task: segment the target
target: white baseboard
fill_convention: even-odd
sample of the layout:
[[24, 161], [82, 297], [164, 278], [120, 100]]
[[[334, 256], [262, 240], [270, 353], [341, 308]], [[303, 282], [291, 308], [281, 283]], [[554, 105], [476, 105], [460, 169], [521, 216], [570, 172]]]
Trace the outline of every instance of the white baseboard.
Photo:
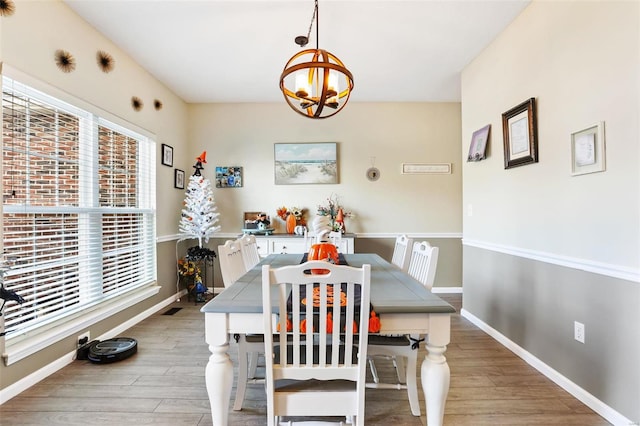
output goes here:
[[[5, 388], [0, 391], [0, 406], [6, 402], [52, 374], [63, 368], [74, 361], [76, 356], [76, 351], [74, 350], [14, 383]], [[114, 337], [176, 301], [181, 295], [186, 294], [186, 289], [181, 292], [166, 299], [144, 311], [113, 329], [92, 340], [106, 340]]]
[[493, 338], [548, 378], [614, 425], [631, 425], [636, 424], [579, 386], [574, 383], [564, 376], [521, 347], [465, 309], [461, 309], [461, 315]]
[[431, 291], [433, 292], [431, 293], [451, 293], [462, 294], [463, 292], [463, 287], [459, 286], [460, 287], [432, 287]]

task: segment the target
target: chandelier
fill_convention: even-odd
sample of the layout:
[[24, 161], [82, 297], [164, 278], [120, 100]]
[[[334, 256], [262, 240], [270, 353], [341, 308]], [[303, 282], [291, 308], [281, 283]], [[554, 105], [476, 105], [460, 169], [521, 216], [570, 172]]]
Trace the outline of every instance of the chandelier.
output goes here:
[[316, 49], [309, 49], [303, 50], [294, 55], [286, 64], [280, 78], [280, 87], [289, 106], [296, 112], [309, 118], [318, 119], [328, 118], [338, 113], [347, 103], [354, 85], [352, 74], [336, 56], [325, 50], [319, 48], [319, 35], [318, 0], [315, 0], [314, 11], [307, 36], [297, 36], [294, 41], [302, 48], [308, 43], [314, 19], [316, 23]]

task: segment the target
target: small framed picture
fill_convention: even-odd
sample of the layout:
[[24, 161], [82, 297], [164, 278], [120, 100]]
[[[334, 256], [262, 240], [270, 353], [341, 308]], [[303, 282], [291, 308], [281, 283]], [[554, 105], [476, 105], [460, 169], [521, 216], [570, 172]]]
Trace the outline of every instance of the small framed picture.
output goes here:
[[173, 148], [170, 146], [166, 144], [162, 144], [161, 149], [162, 147], [161, 154], [161, 163], [164, 165], [172, 167], [173, 165]]
[[530, 98], [502, 114], [503, 133], [504, 145], [504, 168], [506, 169], [538, 162], [538, 150], [536, 109], [535, 98]]
[[185, 173], [184, 171], [179, 169], [175, 169], [174, 174], [174, 187], [178, 189], [184, 189], [185, 181]]
[[217, 166], [215, 170], [216, 172], [216, 188], [238, 188], [243, 186], [243, 178], [242, 167], [236, 166], [231, 167], [225, 166], [226, 167]]
[[473, 133], [471, 142], [467, 162], [480, 161], [486, 158], [486, 149], [491, 125], [489, 124]]
[[572, 175], [574, 176], [605, 171], [605, 149], [604, 122], [599, 122], [589, 127], [571, 134]]

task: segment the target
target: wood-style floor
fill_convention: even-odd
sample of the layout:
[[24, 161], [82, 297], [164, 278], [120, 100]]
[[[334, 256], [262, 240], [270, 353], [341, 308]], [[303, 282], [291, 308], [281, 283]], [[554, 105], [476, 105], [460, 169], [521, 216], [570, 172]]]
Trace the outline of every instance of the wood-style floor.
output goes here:
[[[99, 365], [84, 361], [76, 361], [0, 406], [0, 425], [212, 425], [203, 371], [210, 355], [204, 340], [204, 321], [199, 306], [184, 300], [172, 306], [183, 308], [173, 315], [156, 314], [121, 335], [137, 339], [139, 346], [138, 353], [129, 359], [111, 364]], [[451, 372], [451, 383], [444, 419], [444, 425], [609, 425], [606, 421], [456, 313], [452, 318], [452, 340], [446, 353]], [[405, 391], [368, 389], [366, 397], [366, 425], [424, 425], [426, 421], [423, 397], [420, 390], [422, 417], [411, 416]], [[229, 422], [233, 426], [265, 425], [266, 421], [265, 395], [262, 385], [251, 385], [248, 391], [243, 410], [239, 412], [230, 411]], [[377, 364], [381, 377], [393, 377], [392, 365], [380, 360]], [[442, 295], [446, 300], [460, 310], [462, 295]], [[236, 346], [232, 343], [230, 351], [235, 363]]]

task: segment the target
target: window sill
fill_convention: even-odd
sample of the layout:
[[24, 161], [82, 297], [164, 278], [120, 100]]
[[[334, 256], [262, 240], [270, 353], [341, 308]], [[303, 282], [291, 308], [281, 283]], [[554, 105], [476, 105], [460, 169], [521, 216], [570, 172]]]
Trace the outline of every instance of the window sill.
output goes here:
[[160, 290], [160, 286], [155, 285], [143, 288], [133, 292], [127, 296], [103, 303], [93, 310], [82, 314], [74, 318], [70, 319], [62, 320], [61, 324], [20, 340], [13, 343], [7, 341], [5, 352], [2, 355], [5, 365], [8, 366], [21, 360], [67, 337], [84, 331], [92, 325], [157, 294]]

